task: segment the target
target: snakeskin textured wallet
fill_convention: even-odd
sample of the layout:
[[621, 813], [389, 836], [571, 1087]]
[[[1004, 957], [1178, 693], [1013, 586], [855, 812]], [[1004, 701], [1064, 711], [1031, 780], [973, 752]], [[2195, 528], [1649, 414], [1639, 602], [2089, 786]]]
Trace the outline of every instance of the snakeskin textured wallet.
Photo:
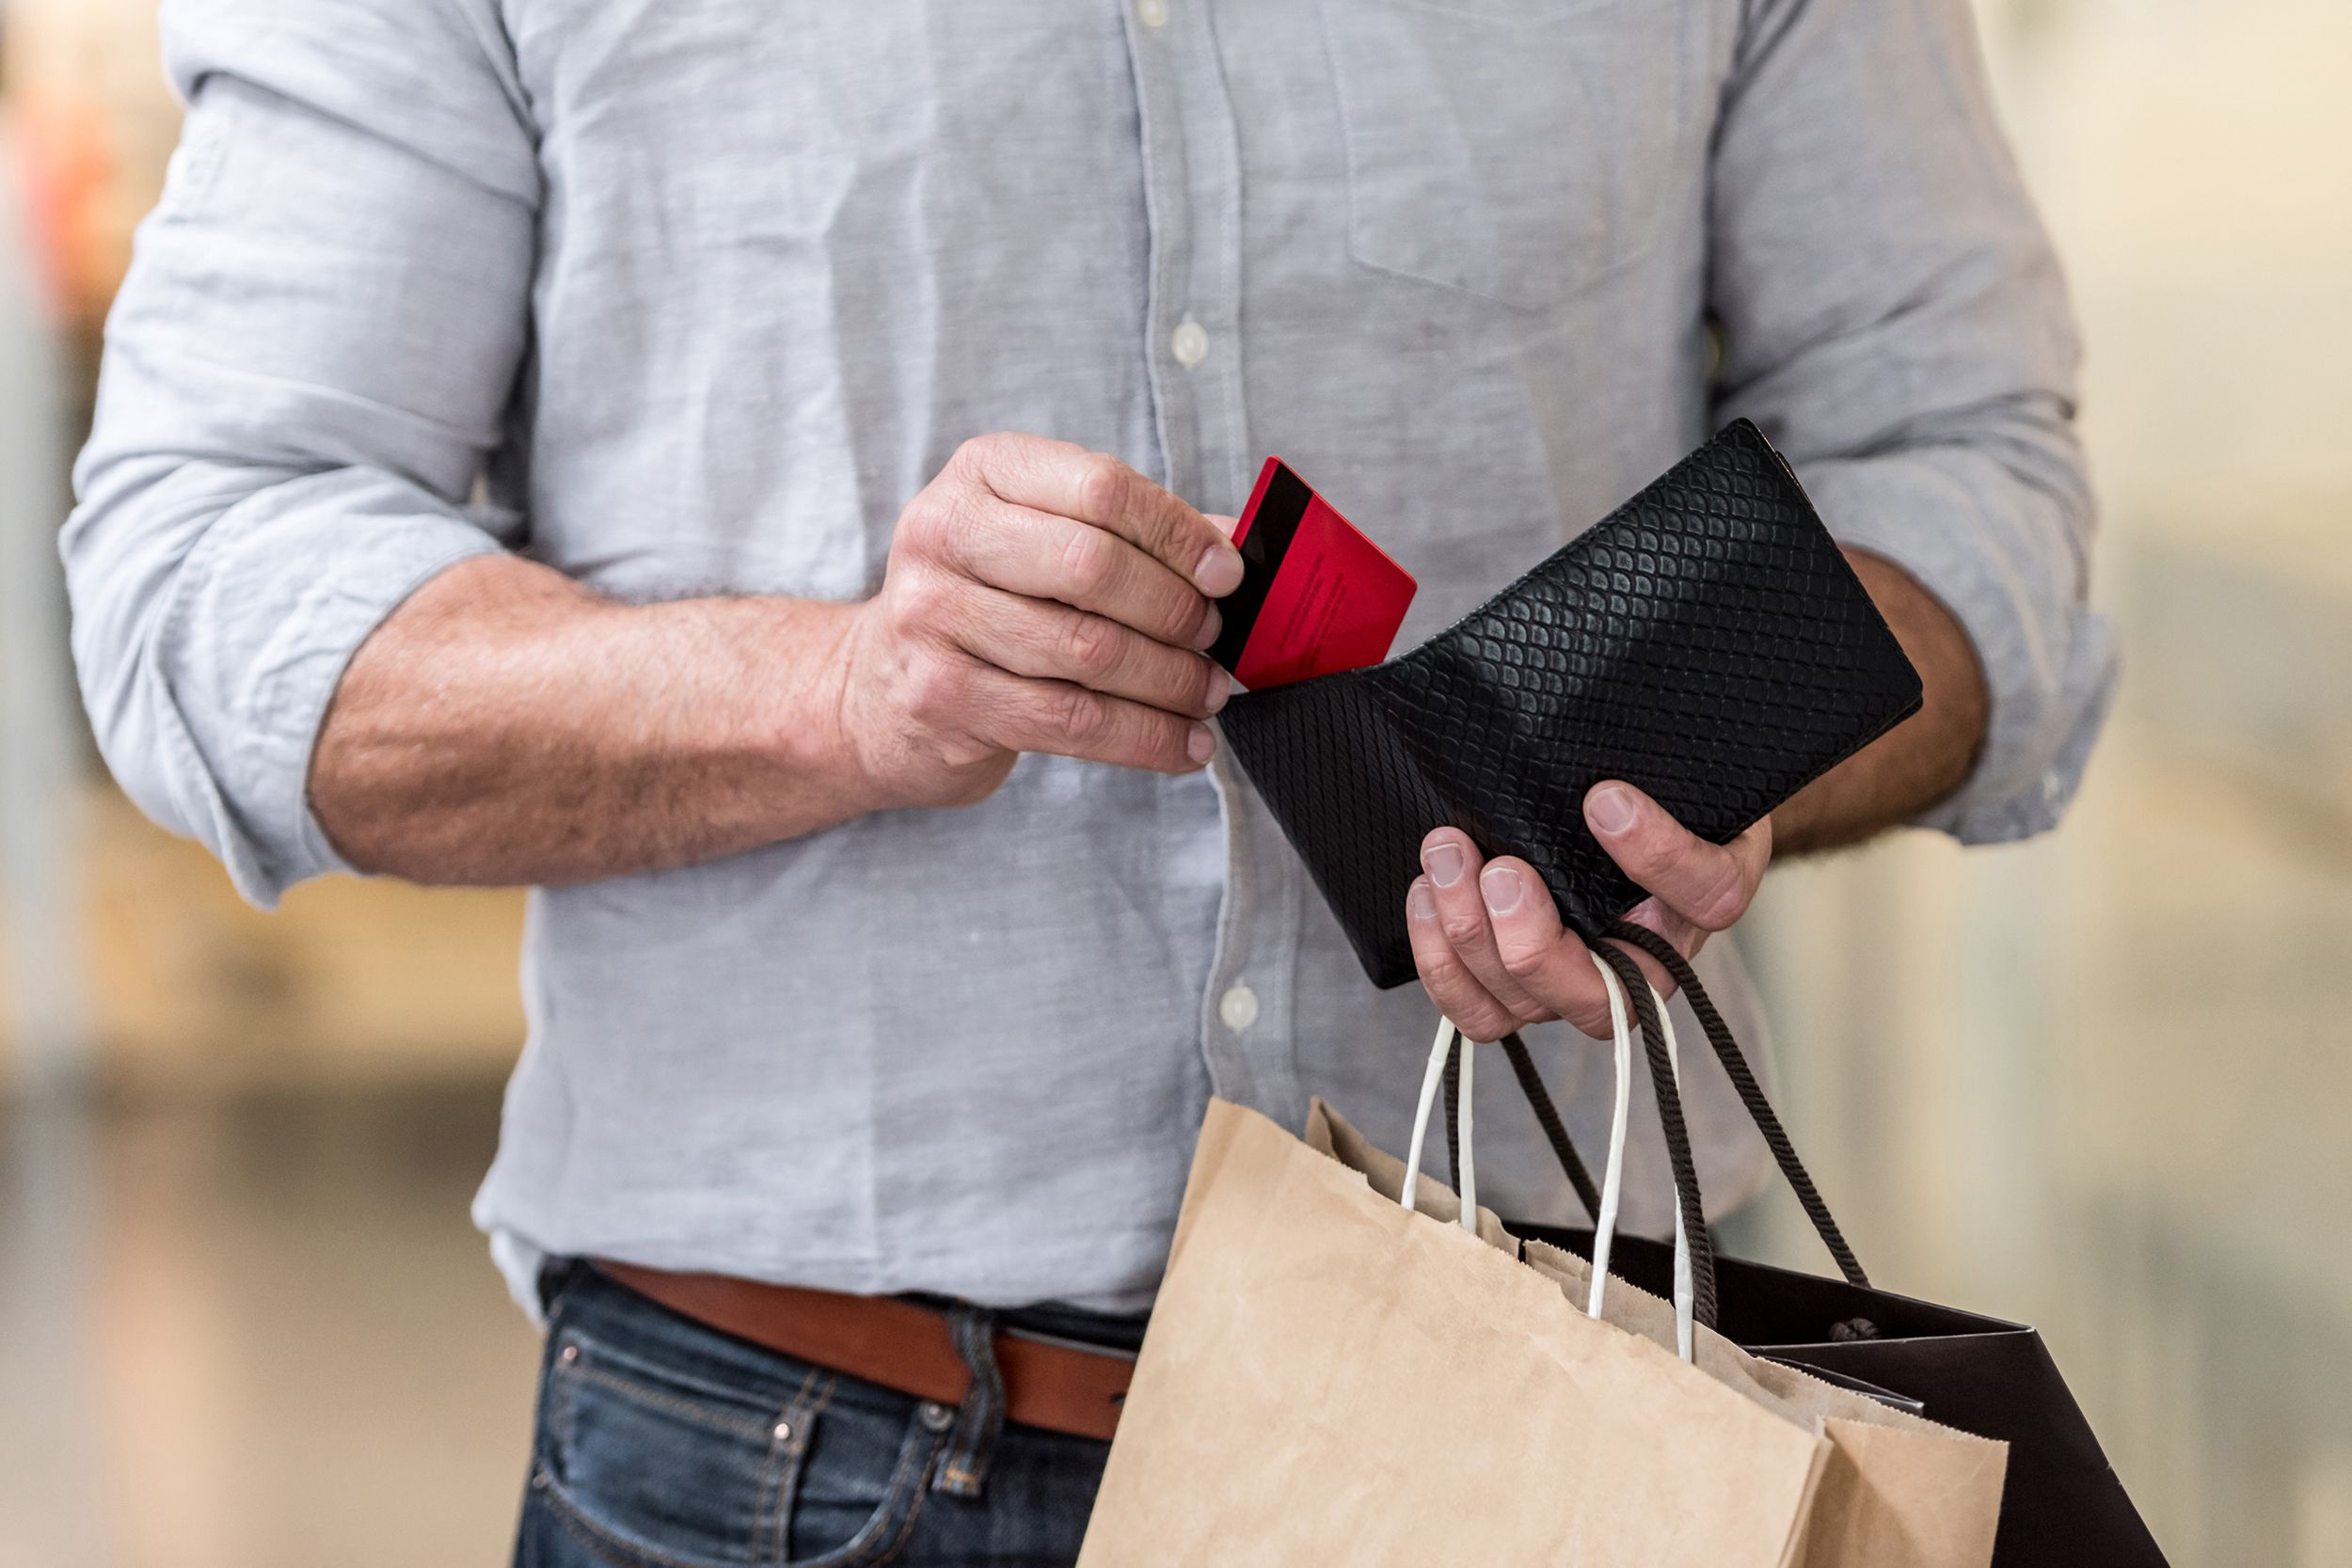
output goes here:
[[1783, 459], [1750, 422], [1734, 422], [1621, 507], [1450, 628], [1393, 661], [1234, 696], [1220, 720], [1227, 741], [1329, 902], [1375, 984], [1388, 989], [1415, 977], [1404, 907], [1425, 833], [1449, 823], [1466, 832], [1486, 855], [1519, 855], [1544, 878], [1569, 927], [1592, 941], [1645, 897], [1584, 828], [1581, 801], [1591, 785], [1614, 777], [1642, 787], [1698, 835], [1726, 843], [1812, 780], [1919, 708], [1920, 680]]

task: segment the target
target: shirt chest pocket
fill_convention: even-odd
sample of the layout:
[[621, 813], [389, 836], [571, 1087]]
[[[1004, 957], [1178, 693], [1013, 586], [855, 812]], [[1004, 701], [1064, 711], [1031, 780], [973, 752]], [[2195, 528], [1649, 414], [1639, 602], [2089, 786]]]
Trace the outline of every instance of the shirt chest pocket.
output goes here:
[[1648, 252], [1677, 178], [1686, 120], [1686, 8], [1676, 0], [1322, 0], [1324, 26], [1346, 145], [1349, 249], [1360, 263], [1534, 311], [1555, 305]]

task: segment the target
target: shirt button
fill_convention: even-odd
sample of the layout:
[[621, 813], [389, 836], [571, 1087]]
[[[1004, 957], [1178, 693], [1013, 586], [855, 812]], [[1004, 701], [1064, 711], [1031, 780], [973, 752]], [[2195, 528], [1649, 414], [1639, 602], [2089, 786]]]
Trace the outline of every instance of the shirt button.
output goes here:
[[1136, 0], [1136, 10], [1139, 21], [1148, 27], [1156, 28], [1163, 26], [1168, 19], [1168, 10], [1167, 0]]
[[1218, 1017], [1229, 1030], [1237, 1033], [1248, 1030], [1257, 1020], [1260, 1012], [1260, 1004], [1254, 990], [1244, 984], [1228, 989], [1218, 1000]]
[[1173, 356], [1181, 366], [1189, 369], [1199, 365], [1206, 356], [1209, 348], [1209, 341], [1205, 329], [1195, 321], [1187, 320], [1176, 327], [1172, 335], [1170, 346]]

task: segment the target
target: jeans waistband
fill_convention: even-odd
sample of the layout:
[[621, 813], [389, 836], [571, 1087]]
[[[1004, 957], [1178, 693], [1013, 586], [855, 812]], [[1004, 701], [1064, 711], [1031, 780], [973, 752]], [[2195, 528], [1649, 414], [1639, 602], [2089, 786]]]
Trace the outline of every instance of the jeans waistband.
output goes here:
[[[993, 1453], [1006, 1418], [1004, 1381], [996, 1361], [995, 1339], [999, 1333], [1073, 1342], [1128, 1354], [1141, 1346], [1147, 1314], [1105, 1314], [1053, 1302], [1000, 1310], [931, 1295], [911, 1294], [900, 1298], [941, 1314], [956, 1351], [972, 1375], [933, 1484], [948, 1494], [973, 1497], [982, 1495]], [[785, 1381], [779, 1367], [804, 1365], [674, 1311], [611, 1278], [583, 1259], [550, 1259], [540, 1273], [540, 1303], [552, 1323], [560, 1315], [644, 1345], [691, 1354], [730, 1383]]]

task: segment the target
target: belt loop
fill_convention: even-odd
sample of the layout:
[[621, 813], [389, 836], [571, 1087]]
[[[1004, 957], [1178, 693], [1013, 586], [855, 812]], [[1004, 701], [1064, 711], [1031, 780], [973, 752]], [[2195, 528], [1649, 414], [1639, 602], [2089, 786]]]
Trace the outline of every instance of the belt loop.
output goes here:
[[971, 1372], [971, 1385], [949, 1437], [933, 1489], [962, 1498], [981, 1497], [993, 1446], [1005, 1419], [1005, 1386], [994, 1351], [996, 1314], [987, 1308], [960, 1304], [949, 1310], [949, 1325], [956, 1349]]

